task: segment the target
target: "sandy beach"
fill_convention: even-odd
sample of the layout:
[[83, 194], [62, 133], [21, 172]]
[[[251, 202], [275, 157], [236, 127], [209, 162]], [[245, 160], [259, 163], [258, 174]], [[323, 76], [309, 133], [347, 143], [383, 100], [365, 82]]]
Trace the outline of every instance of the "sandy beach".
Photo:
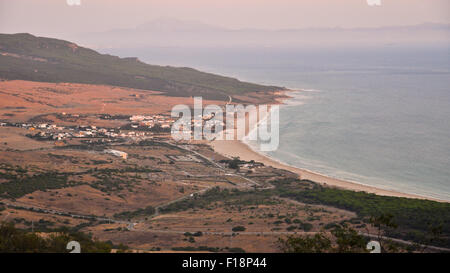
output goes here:
[[388, 196], [422, 199], [426, 199], [435, 201], [446, 202], [446, 201], [410, 194], [387, 190], [377, 188], [365, 185], [342, 180], [337, 179], [298, 168], [281, 163], [254, 151], [243, 142], [236, 140], [231, 140], [227, 141], [221, 140], [217, 140], [210, 143], [211, 147], [217, 152], [223, 155], [231, 158], [234, 157], [238, 157], [243, 160], [254, 160], [269, 166], [290, 171], [299, 175], [301, 179], [307, 179], [323, 185], [356, 191], [362, 191], [379, 195]]
[[[218, 153], [229, 158], [238, 157], [243, 160], [249, 161], [253, 160], [275, 168], [282, 169], [298, 174], [300, 178], [310, 180], [323, 185], [356, 191], [362, 191], [379, 195], [388, 196], [421, 199], [443, 202], [448, 202], [448, 201], [422, 196], [383, 189], [348, 181], [338, 179], [292, 166], [277, 161], [253, 150], [245, 143], [239, 140], [214, 140], [209, 143], [212, 148]], [[276, 95], [281, 95], [285, 97], [277, 99], [278, 104], [282, 104], [285, 99], [289, 98], [287, 91], [281, 91]], [[232, 128], [223, 133], [236, 135]], [[261, 121], [264, 117], [260, 117]]]

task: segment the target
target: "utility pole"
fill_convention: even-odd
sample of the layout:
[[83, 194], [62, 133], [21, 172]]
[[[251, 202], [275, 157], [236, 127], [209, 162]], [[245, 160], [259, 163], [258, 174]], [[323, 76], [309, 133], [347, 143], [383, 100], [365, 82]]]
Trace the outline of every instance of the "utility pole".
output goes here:
[[228, 247], [233, 248], [233, 232], [230, 237], [230, 246]]

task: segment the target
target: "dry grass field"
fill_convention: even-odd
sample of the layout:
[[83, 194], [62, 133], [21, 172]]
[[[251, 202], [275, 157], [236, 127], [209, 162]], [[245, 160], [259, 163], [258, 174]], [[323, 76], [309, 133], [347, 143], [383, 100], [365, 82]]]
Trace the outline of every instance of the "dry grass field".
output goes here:
[[[135, 251], [219, 251], [280, 252], [278, 241], [280, 237], [296, 234], [312, 233], [329, 229], [334, 224], [345, 221], [350, 222], [357, 216], [353, 213], [329, 207], [304, 204], [272, 195], [263, 196], [275, 188], [273, 182], [281, 178], [297, 178], [297, 174], [267, 166], [261, 166], [251, 169], [232, 169], [224, 160], [231, 160], [217, 153], [203, 141], [175, 143], [167, 133], [152, 133], [144, 139], [130, 136], [121, 137], [121, 141], [99, 142], [93, 138], [68, 138], [61, 141], [50, 139], [37, 140], [32, 136], [49, 130], [32, 127], [2, 126], [0, 130], [0, 202], [5, 203], [0, 213], [0, 219], [13, 222], [21, 228], [50, 232], [61, 227], [92, 233], [95, 238], [126, 244]], [[99, 115], [117, 115], [168, 114], [174, 104], [192, 104], [192, 98], [166, 97], [154, 92], [115, 87], [80, 84], [26, 82], [22, 81], [0, 81], [0, 118], [1, 122], [37, 123], [41, 122], [63, 126], [93, 125], [104, 128], [114, 128], [119, 133], [128, 133], [117, 128], [130, 122], [125, 119], [101, 119]], [[243, 100], [256, 102], [270, 99], [269, 94], [248, 94]], [[128, 154], [126, 159], [104, 152], [109, 148]], [[228, 194], [211, 197], [210, 192], [218, 189], [227, 190]], [[204, 102], [222, 104], [227, 102]]]
[[[181, 104], [188, 105], [194, 104], [192, 98], [186, 98], [162, 96], [160, 92], [99, 85], [64, 83], [52, 83], [21, 81], [0, 81], [0, 119], [21, 122], [25, 122], [38, 116], [42, 116], [61, 125], [70, 124], [70, 122], [58, 120], [53, 114], [58, 113], [63, 113], [79, 115], [94, 114], [111, 114], [115, 115], [124, 114], [169, 114], [173, 106]], [[104, 126], [111, 123], [101, 120], [81, 117], [76, 123], [90, 125]], [[206, 101], [204, 103], [222, 105], [226, 103], [222, 101]]]
[[[88, 228], [95, 236], [109, 240], [117, 240], [122, 243], [131, 245], [135, 249], [154, 249], [158, 248], [165, 252], [177, 248], [198, 248], [204, 246], [223, 249], [230, 248], [239, 248], [249, 252], [279, 252], [278, 238], [298, 234], [311, 234], [324, 230], [327, 223], [333, 223], [351, 219], [355, 217], [353, 213], [332, 208], [293, 203], [285, 200], [279, 200], [275, 205], [242, 206], [227, 206], [222, 203], [215, 204], [212, 209], [193, 209], [181, 212], [165, 214], [140, 223], [135, 226], [133, 231], [123, 230], [119, 232], [115, 229], [119, 226], [103, 225]], [[299, 223], [311, 223], [311, 227], [307, 231], [297, 228]], [[233, 227], [242, 226], [247, 230], [240, 232], [234, 232]], [[190, 236], [186, 233], [194, 234], [200, 232], [202, 236], [194, 235]]]
[[[189, 147], [198, 153], [190, 156], [196, 160], [186, 160], [184, 156], [192, 152], [160, 142], [145, 145], [129, 142], [115, 145], [114, 149], [128, 153], [127, 160], [100, 151], [71, 148], [71, 146], [59, 147], [52, 141], [37, 141], [25, 136], [27, 129], [3, 127], [0, 135], [7, 136], [6, 145], [0, 149], [0, 173], [20, 175], [19, 169], [27, 170], [21, 183], [33, 183], [28, 181], [30, 176], [51, 173], [64, 173], [72, 184], [34, 190], [13, 198], [2, 199], [16, 206], [0, 212], [0, 218], [15, 222], [19, 227], [30, 229], [32, 221], [35, 228], [49, 230], [64, 226], [92, 233], [95, 238], [125, 244], [137, 251], [148, 251], [155, 250], [168, 252], [177, 250], [192, 251], [220, 251], [279, 252], [278, 238], [285, 236], [305, 232], [300, 225], [307, 223], [306, 232], [323, 231], [326, 225], [352, 219], [356, 215], [350, 212], [321, 206], [306, 205], [289, 200], [270, 197], [261, 204], [251, 205], [234, 201], [217, 200], [208, 204], [203, 208], [187, 208], [180, 211], [151, 213], [135, 213], [141, 209], [149, 207], [156, 208], [175, 203], [179, 200], [189, 200], [192, 196], [213, 188], [248, 190], [256, 186], [248, 183], [249, 178], [262, 188], [270, 186], [268, 182], [287, 173], [270, 167], [261, 167], [245, 176], [223, 165], [222, 169], [207, 161], [203, 157], [213, 159], [218, 162], [224, 158], [202, 143], [191, 144]], [[94, 219], [82, 219], [52, 213], [54, 211], [92, 217]], [[234, 232], [233, 227], [244, 226], [246, 231]], [[46, 209], [42, 213], [19, 207]], [[191, 236], [184, 234], [200, 232], [202, 236]], [[3, 179], [1, 183], [7, 183], [8, 179]]]

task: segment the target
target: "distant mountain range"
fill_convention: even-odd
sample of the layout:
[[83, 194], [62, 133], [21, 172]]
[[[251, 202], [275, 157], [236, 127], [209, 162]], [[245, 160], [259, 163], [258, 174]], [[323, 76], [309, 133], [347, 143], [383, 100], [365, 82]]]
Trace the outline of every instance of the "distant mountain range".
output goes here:
[[81, 34], [74, 38], [81, 43], [97, 48], [127, 48], [150, 47], [247, 47], [257, 46], [262, 47], [349, 47], [397, 45], [401, 46], [428, 45], [450, 45], [450, 25], [429, 23], [411, 26], [398, 26], [375, 28], [317, 28], [268, 30], [260, 29], [229, 29], [205, 24], [200, 22], [190, 21], [182, 21], [168, 18], [164, 18], [146, 23], [134, 28], [113, 30], [97, 33], [87, 33]]
[[63, 82], [97, 84], [101, 84], [149, 90], [160, 91], [170, 96], [202, 96], [206, 99], [228, 100], [229, 95], [240, 95], [250, 92], [282, 90], [282, 87], [266, 86], [244, 82], [235, 79], [202, 72], [191, 68], [150, 65], [142, 62], [135, 58], [121, 58], [114, 56], [102, 54], [90, 49], [82, 47], [70, 42], [56, 39], [39, 37], [28, 34], [0, 34], [0, 79], [37, 81], [44, 82]]
[[[180, 31], [222, 31], [226, 30], [225, 28], [214, 26], [199, 22], [195, 21], [185, 21], [176, 19], [166, 18], [160, 18], [160, 19], [148, 22], [140, 25], [135, 28], [135, 30], [140, 31], [148, 32], [149, 31], [165, 31], [163, 32]], [[124, 30], [128, 31], [127, 29]]]

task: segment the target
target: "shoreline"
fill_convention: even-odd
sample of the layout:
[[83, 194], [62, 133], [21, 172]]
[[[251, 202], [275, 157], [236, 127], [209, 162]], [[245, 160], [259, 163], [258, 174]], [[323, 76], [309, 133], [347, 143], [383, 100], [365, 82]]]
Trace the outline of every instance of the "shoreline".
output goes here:
[[[332, 187], [359, 192], [363, 192], [372, 193], [377, 195], [418, 199], [449, 203], [449, 201], [443, 200], [436, 198], [400, 192], [393, 190], [389, 190], [367, 185], [331, 177], [318, 173], [292, 166], [282, 162], [280, 162], [268, 156], [253, 150], [249, 145], [244, 142], [245, 138], [242, 140], [214, 140], [209, 142], [209, 146], [214, 149], [214, 151], [229, 158], [238, 157], [243, 160], [248, 161], [252, 160], [263, 163], [264, 165], [279, 169], [287, 170], [298, 175], [300, 179], [310, 180], [322, 185]], [[285, 100], [290, 98], [287, 91], [283, 90], [284, 91], [278, 91], [276, 95], [282, 94], [282, 98], [276, 98], [277, 104], [283, 104]], [[229, 129], [233, 132], [226, 132], [230, 130], [223, 132], [226, 134], [230, 133], [234, 134], [234, 129]], [[249, 128], [249, 132], [255, 129], [257, 128]], [[262, 118], [257, 124], [262, 120]]]
[[332, 187], [360, 192], [361, 191], [378, 195], [396, 197], [400, 197], [426, 200], [449, 203], [448, 201], [412, 194], [404, 193], [392, 190], [388, 190], [366, 185], [334, 178], [307, 170], [306, 170], [283, 163], [277, 161], [265, 155], [259, 153], [251, 149], [248, 145], [241, 141], [237, 140], [214, 140], [208, 144], [218, 153], [229, 158], [238, 157], [243, 160], [249, 161], [254, 160], [262, 163], [267, 166], [270, 166], [274, 168], [286, 170], [298, 174], [300, 179], [310, 180], [319, 184]]

